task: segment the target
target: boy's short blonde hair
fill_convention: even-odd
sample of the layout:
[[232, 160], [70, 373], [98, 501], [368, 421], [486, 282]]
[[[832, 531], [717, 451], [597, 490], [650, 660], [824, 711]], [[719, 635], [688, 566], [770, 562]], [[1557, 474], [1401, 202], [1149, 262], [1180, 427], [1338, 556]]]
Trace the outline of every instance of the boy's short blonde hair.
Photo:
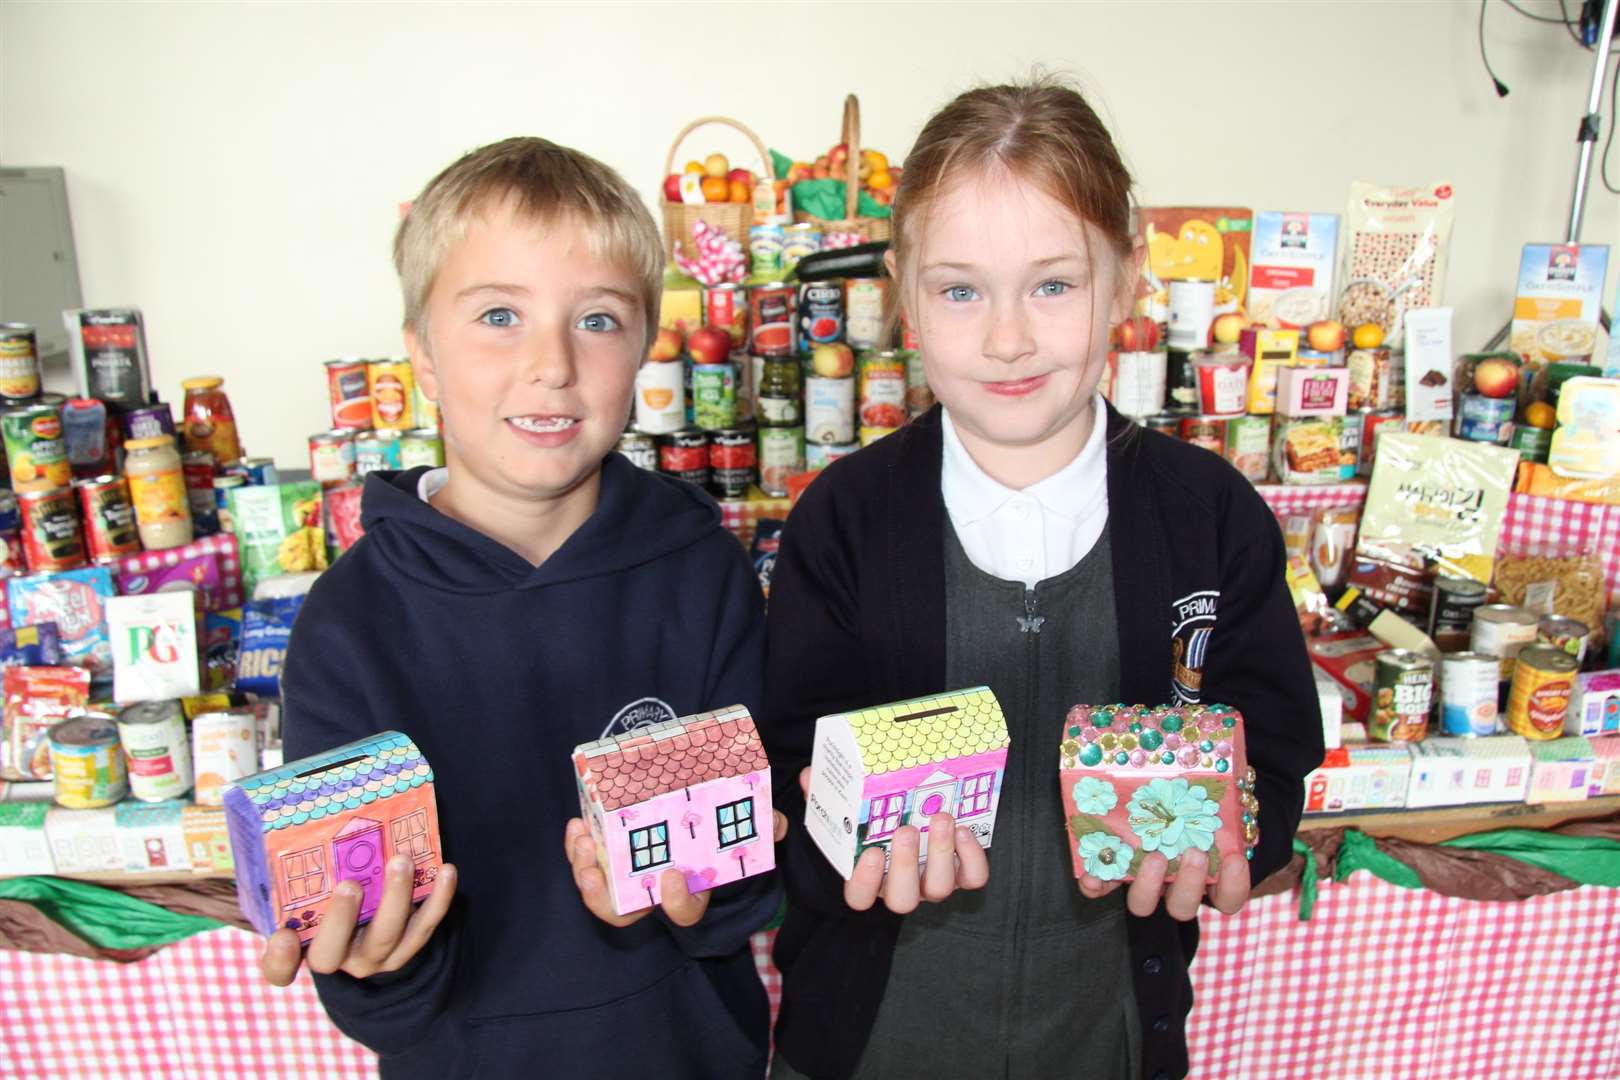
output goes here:
[[663, 247], [656, 225], [639, 195], [617, 172], [590, 156], [537, 137], [514, 137], [473, 150], [446, 168], [428, 183], [399, 226], [394, 241], [394, 264], [400, 279], [405, 309], [404, 324], [426, 339], [426, 305], [439, 269], [450, 246], [463, 236], [473, 217], [509, 198], [519, 215], [544, 223], [572, 216], [589, 228], [594, 255], [631, 270], [641, 283], [649, 344], [657, 329], [664, 269]]

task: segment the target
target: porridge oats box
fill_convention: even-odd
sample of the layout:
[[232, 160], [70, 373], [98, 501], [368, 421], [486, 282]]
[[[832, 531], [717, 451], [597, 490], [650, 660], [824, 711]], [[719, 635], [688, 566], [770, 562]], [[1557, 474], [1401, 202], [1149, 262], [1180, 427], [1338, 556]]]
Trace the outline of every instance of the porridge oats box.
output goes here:
[[1340, 218], [1338, 214], [1270, 211], [1256, 213], [1252, 238], [1248, 305], [1250, 318], [1255, 325], [1281, 329], [1302, 328], [1329, 316], [1334, 295], [1334, 273], [1337, 261]]
[[1537, 368], [1553, 362], [1589, 363], [1597, 342], [1599, 316], [1609, 254], [1608, 245], [1526, 244], [1522, 254], [1512, 321], [1511, 346], [1527, 365]]

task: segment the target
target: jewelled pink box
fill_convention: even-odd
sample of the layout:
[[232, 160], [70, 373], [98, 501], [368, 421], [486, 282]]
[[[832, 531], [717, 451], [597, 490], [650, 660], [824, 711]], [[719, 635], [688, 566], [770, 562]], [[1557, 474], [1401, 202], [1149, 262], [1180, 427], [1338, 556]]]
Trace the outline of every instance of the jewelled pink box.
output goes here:
[[1060, 754], [1060, 791], [1070, 835], [1071, 855], [1077, 879], [1087, 874], [1104, 881], [1133, 880], [1144, 857], [1156, 850], [1169, 860], [1168, 879], [1174, 878], [1184, 853], [1197, 849], [1209, 854], [1207, 881], [1215, 882], [1222, 859], [1251, 857], [1258, 833], [1254, 775], [1247, 762], [1242, 715], [1225, 705], [1149, 706], [1117, 705], [1074, 705], [1065, 718]]

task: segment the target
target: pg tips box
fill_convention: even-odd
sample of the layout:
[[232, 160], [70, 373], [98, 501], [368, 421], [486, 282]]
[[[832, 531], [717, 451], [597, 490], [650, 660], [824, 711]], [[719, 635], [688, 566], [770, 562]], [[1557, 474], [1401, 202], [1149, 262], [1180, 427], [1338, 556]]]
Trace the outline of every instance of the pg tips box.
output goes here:
[[[910, 824], [926, 835], [932, 815], [948, 814], [970, 830], [983, 848], [990, 849], [1010, 738], [1001, 707], [990, 688], [982, 686], [822, 717], [817, 722], [805, 823], [811, 838], [847, 881], [863, 851], [875, 846], [884, 849], [886, 862], [895, 831]], [[919, 856], [926, 861], [927, 837], [923, 837]]]

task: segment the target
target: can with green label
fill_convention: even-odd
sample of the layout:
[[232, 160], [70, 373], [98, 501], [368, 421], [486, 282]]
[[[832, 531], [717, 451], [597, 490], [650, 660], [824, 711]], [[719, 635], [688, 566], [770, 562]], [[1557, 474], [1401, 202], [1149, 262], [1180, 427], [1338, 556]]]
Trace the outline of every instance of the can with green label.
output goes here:
[[700, 428], [711, 431], [733, 427], [737, 420], [736, 385], [736, 371], [730, 363], [696, 364], [692, 367], [693, 421]]
[[10, 469], [13, 490], [19, 493], [30, 491], [47, 491], [70, 486], [72, 479], [71, 465], [67, 458], [59, 411], [48, 403], [13, 407], [0, 414], [0, 432]]
[[419, 428], [404, 432], [398, 440], [398, 452], [401, 469], [409, 469], [417, 466], [442, 467], [446, 463], [443, 441], [437, 430], [430, 428]]
[[1514, 426], [1509, 445], [1514, 449], [1519, 450], [1523, 459], [1531, 462], [1545, 464], [1548, 459], [1553, 430], [1535, 427], [1521, 423]]

